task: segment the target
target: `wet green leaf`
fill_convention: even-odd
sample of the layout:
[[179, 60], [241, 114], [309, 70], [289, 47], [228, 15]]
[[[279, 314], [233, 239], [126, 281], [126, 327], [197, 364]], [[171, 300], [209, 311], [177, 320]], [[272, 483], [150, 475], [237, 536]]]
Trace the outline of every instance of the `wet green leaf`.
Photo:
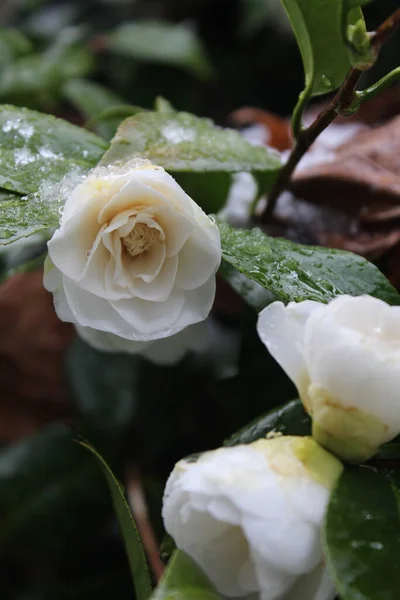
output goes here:
[[142, 20], [136, 23], [125, 23], [109, 35], [109, 47], [111, 51], [130, 56], [138, 60], [150, 61], [180, 67], [193, 73], [202, 79], [206, 79], [212, 76], [213, 70], [201, 41], [193, 30], [187, 24], [176, 24], [163, 21], [152, 21]]
[[0, 195], [0, 244], [8, 243], [42, 230], [58, 225], [60, 204], [57, 191], [52, 195], [52, 184], [58, 184], [67, 173], [84, 174], [97, 163], [107, 146], [106, 142], [93, 134], [60, 119], [23, 108], [3, 104], [0, 108], [0, 185], [3, 189]]
[[37, 191], [43, 182], [57, 182], [68, 172], [79, 169], [85, 172], [94, 166], [99, 160], [107, 147], [107, 142], [89, 132], [60, 119], [34, 111], [9, 105], [1, 105], [0, 110], [0, 187], [22, 194], [26, 194]]
[[[301, 245], [281, 238], [272, 238], [262, 233], [259, 229], [247, 230], [235, 229], [223, 222], [219, 221], [223, 259], [240, 272], [286, 301], [294, 301], [313, 300], [325, 303], [338, 295], [345, 294], [356, 296], [366, 294], [374, 296], [394, 305], [400, 304], [400, 296], [386, 278], [376, 267], [360, 256], [339, 250]], [[227, 273], [227, 282], [232, 277], [231, 272], [222, 270], [222, 274]]]
[[47, 252], [47, 237], [39, 234], [6, 246], [0, 246], [0, 261], [3, 271], [0, 275], [0, 282], [18, 273], [23, 273], [32, 271], [37, 269], [43, 265]]
[[53, 204], [41, 201], [40, 198], [33, 194], [26, 196], [22, 199], [20, 196], [9, 194], [8, 199], [0, 200], [0, 245], [7, 244], [47, 229], [58, 225], [60, 216], [57, 203]]
[[105, 154], [101, 162], [105, 165], [138, 157], [147, 159], [173, 173], [186, 172], [218, 172], [231, 173], [241, 171], [263, 172], [270, 173], [272, 182], [281, 164], [277, 155], [260, 146], [253, 146], [236, 131], [218, 127], [210, 120], [187, 113], [143, 112], [126, 119], [119, 128], [110, 148]]
[[247, 304], [253, 308], [256, 312], [260, 312], [264, 308], [274, 301], [281, 299], [270, 291], [262, 286], [254, 280], [248, 277], [239, 271], [226, 261], [222, 261], [219, 272], [226, 281], [228, 281], [230, 286], [243, 298]]
[[324, 543], [328, 566], [342, 600], [398, 600], [400, 585], [400, 572], [398, 568], [398, 552], [400, 545], [400, 527], [399, 492], [386, 480], [370, 469], [363, 467], [345, 469], [333, 493], [327, 512], [324, 536]]
[[208, 212], [216, 212], [224, 205], [230, 188], [231, 180], [230, 174], [239, 171], [249, 171], [262, 173], [266, 188], [271, 186], [280, 167], [280, 160], [277, 155], [260, 146], [254, 147], [236, 131], [215, 126], [211, 120], [198, 117], [188, 113], [166, 111], [160, 112], [142, 112], [126, 119], [120, 126], [109, 148], [100, 163], [105, 165], [116, 162], [124, 162], [133, 158], [143, 158], [163, 167], [176, 178], [188, 194]]
[[149, 572], [141, 540], [139, 535], [128, 503], [125, 497], [124, 491], [121, 485], [114, 475], [109, 466], [92, 445], [84, 441], [80, 441], [81, 445], [92, 453], [99, 462], [108, 484], [113, 503], [120, 528], [123, 537], [128, 558], [136, 595], [136, 600], [148, 600], [152, 591]]
[[261, 416], [250, 423], [234, 434], [226, 440], [224, 445], [229, 446], [234, 446], [240, 444], [248, 444], [266, 436], [269, 432], [273, 431], [286, 435], [295, 435], [302, 436], [311, 435], [311, 422], [310, 418], [305, 411], [300, 400], [293, 400], [293, 401], [273, 409], [265, 415]]
[[180, 550], [176, 550], [173, 554], [169, 562], [163, 577], [151, 597], [151, 600], [221, 600], [220, 595], [216, 592], [206, 576], [189, 556]]

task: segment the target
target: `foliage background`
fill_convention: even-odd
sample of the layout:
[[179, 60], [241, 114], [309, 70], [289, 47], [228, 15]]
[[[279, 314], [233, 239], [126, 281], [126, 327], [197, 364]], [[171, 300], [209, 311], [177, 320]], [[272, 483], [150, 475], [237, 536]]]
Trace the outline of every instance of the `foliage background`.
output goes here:
[[[296, 396], [294, 388], [258, 340], [255, 329], [256, 314], [220, 281], [213, 316], [213, 352], [187, 357], [177, 367], [158, 367], [140, 358], [97, 353], [75, 338], [71, 329], [56, 322], [49, 298], [41, 288], [39, 270], [5, 282], [1, 290], [0, 368], [2, 424], [0, 458], [0, 597], [12, 600], [133, 598], [128, 568], [104, 480], [92, 457], [73, 441], [74, 434], [86, 436], [111, 463], [119, 477], [127, 482], [127, 493], [136, 497], [138, 484], [145, 495], [150, 520], [159, 541], [163, 538], [160, 508], [164, 482], [175, 461], [185, 455], [220, 445], [230, 434], [261, 413]], [[152, 108], [156, 95], [167, 97], [176, 108], [212, 117], [220, 124], [228, 125], [230, 112], [245, 105], [257, 106], [282, 116], [289, 114], [303, 85], [303, 70], [295, 41], [276, 0], [172, 0], [8, 1], [0, 6], [0, 101], [50, 112], [81, 125], [107, 106], [131, 104]], [[191, 33], [188, 52], [169, 57], [157, 34], [152, 44], [131, 43], [136, 38], [125, 28], [127, 22], [137, 24], [144, 20], [156, 20], [162, 25], [179, 24]], [[400, 42], [398, 37], [386, 46], [378, 63], [368, 77], [371, 81], [396, 66]], [[367, 6], [365, 12], [370, 30], [399, 5], [397, 0], [387, 0]], [[97, 132], [109, 138], [118, 120], [114, 119], [96, 126]], [[28, 249], [29, 257], [35, 260], [44, 250], [40, 238]], [[167, 46], [173, 49], [177, 45], [176, 29]], [[27, 414], [35, 414], [27, 424]]]

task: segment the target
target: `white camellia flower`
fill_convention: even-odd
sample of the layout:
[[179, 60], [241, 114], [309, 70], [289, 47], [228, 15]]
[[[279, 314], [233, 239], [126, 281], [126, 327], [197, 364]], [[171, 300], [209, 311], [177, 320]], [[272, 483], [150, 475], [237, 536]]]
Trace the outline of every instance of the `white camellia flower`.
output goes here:
[[287, 436], [259, 440], [251, 444], [219, 449], [203, 454], [195, 462], [189, 459], [178, 462], [168, 480], [164, 496], [163, 515], [166, 530], [174, 539], [178, 548], [182, 549], [198, 563], [224, 598], [245, 598], [249, 600], [333, 600], [335, 592], [324, 565], [321, 544], [321, 527], [330, 493], [343, 468], [341, 462], [319, 446], [312, 438]]
[[56, 311], [61, 320], [74, 323], [82, 336], [96, 347], [109, 350], [134, 351], [143, 347], [133, 344], [156, 340], [177, 334], [189, 326], [206, 319], [211, 309], [215, 293], [215, 276], [221, 257], [219, 231], [216, 225], [164, 170], [146, 161], [136, 161], [121, 167], [98, 167], [71, 192], [66, 201], [59, 228], [48, 243], [48, 259], [45, 269], [44, 286], [53, 293]]
[[392, 307], [380, 300], [369, 296], [352, 297], [344, 295], [333, 300], [327, 305], [311, 301], [289, 303], [286, 307], [280, 302], [274, 302], [260, 313], [258, 323], [258, 332], [262, 341], [295, 384], [306, 409], [313, 419], [313, 435], [319, 442], [342, 458], [356, 462], [362, 462], [374, 455], [381, 444], [390, 440], [400, 433], [400, 307]]

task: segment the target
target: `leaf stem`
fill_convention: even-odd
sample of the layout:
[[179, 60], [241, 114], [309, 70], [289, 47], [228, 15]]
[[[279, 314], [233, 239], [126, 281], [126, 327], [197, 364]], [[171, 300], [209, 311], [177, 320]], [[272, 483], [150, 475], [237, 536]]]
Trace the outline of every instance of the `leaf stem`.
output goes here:
[[[334, 97], [326, 108], [318, 115], [316, 119], [308, 128], [302, 129], [298, 128], [298, 137], [287, 162], [282, 168], [268, 197], [268, 203], [260, 218], [262, 222], [266, 223], [271, 219], [278, 199], [283, 190], [287, 188], [294, 170], [304, 155], [319, 136], [339, 114], [353, 114], [362, 102], [372, 96], [371, 90], [366, 90], [366, 94], [362, 97], [363, 92], [356, 92], [356, 87], [365, 69], [359, 68], [353, 68], [349, 72], [345, 80]], [[377, 30], [371, 34], [371, 44], [374, 51], [377, 55], [381, 47], [400, 27], [400, 7], [379, 26]], [[398, 75], [393, 72], [384, 79], [384, 88]], [[382, 84], [382, 79], [377, 85]], [[370, 68], [369, 64], [364, 68]]]

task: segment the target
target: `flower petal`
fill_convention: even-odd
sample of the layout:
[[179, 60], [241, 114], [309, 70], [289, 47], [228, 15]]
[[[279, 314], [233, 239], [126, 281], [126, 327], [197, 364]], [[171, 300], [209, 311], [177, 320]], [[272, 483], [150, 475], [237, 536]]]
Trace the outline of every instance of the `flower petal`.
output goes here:
[[178, 258], [175, 256], [165, 260], [159, 274], [150, 283], [146, 283], [143, 279], [137, 277], [133, 281], [131, 289], [133, 295], [144, 300], [147, 300], [157, 302], [162, 302], [166, 301], [172, 291], [175, 282], [175, 278], [178, 266]]
[[197, 227], [184, 245], [179, 254], [179, 265], [176, 282], [179, 287], [186, 290], [192, 290], [204, 284], [217, 270], [221, 260], [221, 256], [219, 232], [217, 226], [213, 226], [206, 229]]
[[285, 307], [282, 302], [274, 302], [268, 306], [259, 314], [257, 326], [257, 330], [261, 340], [265, 345], [271, 354], [298, 388], [301, 384], [301, 380], [306, 369], [303, 344], [305, 325], [310, 315], [325, 305], [312, 301], [305, 301], [300, 303], [291, 302]]
[[211, 277], [205, 284], [193, 290], [184, 291], [185, 302], [178, 320], [171, 325], [176, 326], [179, 325], [183, 328], [194, 323], [205, 320], [211, 311], [215, 296], [216, 284], [215, 277]]
[[48, 249], [51, 260], [59, 269], [64, 274], [71, 279], [75, 281], [79, 279], [83, 272], [87, 261], [88, 254], [91, 250], [98, 234], [100, 230], [100, 226], [97, 220], [98, 211], [98, 207], [95, 202], [90, 202], [76, 215], [71, 218], [56, 231], [51, 239], [48, 243]]
[[[119, 315], [135, 329], [142, 334], [155, 334], [154, 340], [158, 337], [157, 333], [161, 330], [173, 327], [178, 327], [182, 329], [187, 325], [176, 324], [184, 303], [184, 294], [177, 291], [173, 291], [165, 302], [154, 302], [135, 298], [131, 300], [123, 300], [111, 303], [111, 305]], [[140, 339], [140, 337], [134, 337], [131, 339]]]
[[160, 206], [153, 209], [154, 219], [161, 225], [166, 237], [166, 256], [169, 257], [173, 256], [179, 253], [187, 240], [192, 233], [196, 226], [195, 221], [191, 218], [180, 212], [175, 210], [170, 207], [164, 207]]
[[142, 175], [133, 172], [130, 179], [116, 195], [112, 196], [105, 206], [101, 210], [98, 217], [100, 223], [108, 223], [120, 213], [127, 210], [148, 211], [153, 207], [160, 206], [169, 206], [170, 202], [163, 194], [144, 183]]
[[66, 298], [71, 309], [74, 315], [74, 321], [81, 325], [104, 331], [115, 333], [123, 332], [130, 328], [130, 324], [123, 319], [110, 302], [78, 287], [73, 281], [64, 276], [63, 282]]
[[134, 354], [137, 353], [141, 354], [144, 350], [148, 351], [154, 342], [145, 342], [129, 340], [109, 332], [101, 331], [88, 327], [84, 327], [76, 324], [75, 327], [80, 337], [95, 349], [107, 352], [125, 352]]
[[321, 313], [316, 312], [307, 323], [305, 330], [305, 358], [312, 383], [328, 393], [332, 401], [349, 408], [357, 408], [361, 411], [375, 417], [387, 427], [387, 440], [400, 432], [400, 414], [398, 401], [400, 385], [400, 312], [398, 307], [391, 307], [375, 298], [365, 297], [356, 298], [343, 296], [331, 302]]
[[336, 596], [336, 592], [326, 567], [324, 563], [320, 563], [309, 573], [299, 578], [282, 600], [297, 600], [301, 599], [314, 600], [333, 600]]

